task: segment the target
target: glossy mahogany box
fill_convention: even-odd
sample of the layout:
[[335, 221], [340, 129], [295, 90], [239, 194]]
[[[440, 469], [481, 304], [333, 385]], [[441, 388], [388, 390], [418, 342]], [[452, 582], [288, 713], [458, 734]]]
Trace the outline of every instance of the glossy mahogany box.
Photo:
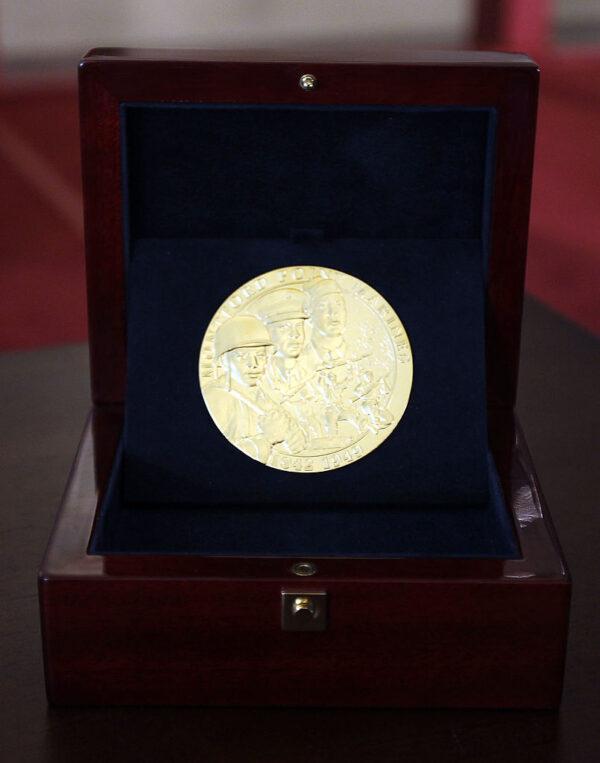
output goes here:
[[[514, 413], [538, 82], [537, 65], [522, 55], [447, 52], [385, 60], [198, 52], [95, 50], [81, 62], [80, 90], [93, 407], [40, 574], [40, 602], [49, 701], [64, 704], [248, 704], [508, 707], [552, 707], [560, 701], [571, 583]], [[485, 347], [485, 374], [467, 376], [481, 392], [491, 453], [500, 480], [502, 522], [511, 543], [484, 538], [469, 547], [469, 532], [456, 501], [443, 507], [445, 523], [455, 518], [465, 543], [457, 545], [398, 539], [398, 554], [374, 547], [370, 553], [347, 554], [342, 532], [333, 553], [286, 555], [266, 546], [258, 553], [203, 553], [175, 537], [168, 525], [202, 520], [202, 507], [162, 515], [147, 491], [129, 534], [110, 530], [120, 508], [111, 501], [120, 476], [124, 416], [131, 423], [142, 406], [135, 381], [149, 371], [134, 318], [136, 302], [156, 277], [150, 246], [137, 242], [137, 231], [180, 232], [202, 243], [200, 250], [214, 259], [236, 246], [259, 272], [269, 246], [260, 237], [293, 228], [292, 238], [315, 237], [314, 218], [323, 229], [313, 251], [346, 257], [353, 247], [342, 242], [344, 235], [360, 236], [361, 251], [388, 250], [374, 239], [429, 238], [435, 243], [401, 246], [454, 252], [454, 237], [472, 238], [485, 259], [482, 325]], [[344, 129], [358, 119], [361, 129], [346, 138], [362, 152], [356, 163], [367, 178], [373, 170], [390, 203], [345, 190], [354, 167], [338, 166], [326, 177], [339, 185], [332, 194], [319, 174], [337, 148], [333, 120]], [[319, 632], [292, 632], [281, 629], [281, 592], [326, 593], [328, 604], [327, 628]], [[389, 183], [386, 157], [377, 152], [392, 124], [402, 127], [405, 143], [420, 135], [421, 165], [410, 168], [408, 153], [403, 154], [404, 171]], [[313, 130], [302, 151], [334, 140], [318, 162], [296, 150], [298, 141], [282, 138], [283, 154], [274, 161], [277, 143], [268, 138], [272, 123], [299, 108], [289, 125], [302, 123]], [[275, 170], [290, 150], [289, 199], [247, 196], [248, 176]], [[186, 161], [143, 146], [181, 147], [187, 133], [204, 144], [186, 155], [222, 162], [199, 176], [209, 178], [204, 187], [186, 179]], [[481, 204], [475, 174], [467, 170], [472, 125], [481, 114], [490, 115]], [[261, 125], [254, 140], [266, 156], [219, 153], [224, 131]], [[450, 212], [429, 215], [418, 195], [430, 193], [425, 167], [445, 167], [446, 195], [439, 196]], [[475, 190], [471, 207], [484, 210], [477, 230], [456, 212], [462, 186], [453, 172], [461, 172]], [[165, 142], [132, 128], [148, 109], [161, 114], [157, 124], [181, 126]], [[184, 255], [166, 260], [166, 278], [182, 285]], [[294, 185], [303, 165], [313, 182], [310, 198]], [[294, 203], [303, 198], [302, 211], [312, 226], [298, 231]], [[307, 71], [316, 77], [318, 88], [306, 93], [297, 85]], [[310, 562], [317, 571], [308, 578], [293, 574], [297, 562]], [[136, 163], [159, 182], [135, 185]], [[213, 131], [201, 132], [217, 111], [226, 115]], [[151, 373], [166, 378], [159, 351]], [[444, 129], [426, 133], [430, 114]], [[166, 495], [168, 473], [152, 489]], [[189, 249], [169, 238], [168, 252]], [[361, 205], [363, 215], [348, 214], [349, 203]], [[275, 246], [304, 252], [302, 242]], [[399, 267], [390, 259], [391, 279]]]

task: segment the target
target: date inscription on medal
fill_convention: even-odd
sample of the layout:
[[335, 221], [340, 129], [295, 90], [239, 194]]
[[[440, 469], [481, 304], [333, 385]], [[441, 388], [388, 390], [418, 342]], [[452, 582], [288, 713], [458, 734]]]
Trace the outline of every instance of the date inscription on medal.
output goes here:
[[406, 332], [393, 307], [376, 290], [354, 276], [325, 267], [301, 266], [270, 271], [239, 287], [218, 309], [205, 332], [200, 350], [199, 365], [200, 389], [211, 418], [228, 441], [248, 456], [272, 468], [299, 473], [324, 472], [352, 464], [381, 445], [399, 423], [408, 405], [412, 381], [412, 351]]

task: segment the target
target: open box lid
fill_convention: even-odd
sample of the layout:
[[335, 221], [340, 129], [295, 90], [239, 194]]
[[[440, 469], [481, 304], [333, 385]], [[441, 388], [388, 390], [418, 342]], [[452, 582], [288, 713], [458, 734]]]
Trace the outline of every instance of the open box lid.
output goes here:
[[[83, 59], [80, 70], [81, 129], [85, 217], [90, 349], [93, 399], [96, 404], [123, 402], [126, 380], [125, 268], [124, 264], [125, 234], [123, 194], [121, 105], [126, 104], [220, 104], [343, 105], [493, 108], [496, 121], [486, 306], [487, 399], [490, 406], [512, 409], [515, 403], [539, 71], [537, 65], [525, 55], [469, 52], [406, 54], [383, 58], [337, 55], [303, 57], [269, 52], [193, 51], [159, 51], [116, 49], [94, 49]], [[317, 78], [318, 88], [308, 93], [298, 86], [299, 78], [308, 71]]]
[[[412, 538], [403, 554], [513, 555], [514, 551], [496, 470], [487, 449], [486, 405], [511, 414], [515, 399], [538, 79], [537, 66], [524, 56], [465, 53], [434, 54], [391, 61], [269, 60], [277, 56], [164, 52], [98, 50], [88, 54], [81, 66], [81, 111], [93, 394], [95, 404], [125, 403], [124, 442], [116, 463], [104, 518], [133, 519], [121, 548], [140, 538], [140, 507], [152, 505], [155, 529], [162, 548], [165, 527], [173, 527], [173, 508], [199, 510], [202, 523], [186, 514], [175, 524], [185, 529], [190, 522], [211, 553], [262, 553], [292, 532], [290, 550], [316, 550], [313, 541], [329, 510], [332, 530], [324, 536], [334, 542], [343, 526], [347, 541], [321, 548], [318, 553], [383, 553], [382, 538]], [[412, 314], [412, 326], [426, 331], [417, 340], [421, 381], [392, 445], [381, 447], [347, 471], [335, 469], [314, 479], [258, 465], [228, 444], [209, 419], [191, 371], [202, 334], [218, 304], [244, 282], [280, 265], [320, 265], [352, 273]], [[320, 196], [326, 198], [325, 235], [311, 247], [295, 239], [298, 199], [307, 201], [308, 226], [314, 234]], [[308, 92], [299, 87], [300, 78], [309, 71], [319, 85]], [[393, 263], [392, 300], [383, 286], [387, 264]], [[272, 188], [283, 161], [286, 182]], [[264, 540], [267, 525], [275, 533], [272, 544]], [[425, 199], [438, 214], [423, 214]], [[215, 293], [226, 286], [230, 285], [214, 306]], [[365, 269], [377, 261], [372, 281]], [[315, 152], [298, 150], [299, 139]], [[386, 530], [390, 521], [399, 523], [392, 534]], [[455, 335], [464, 337], [464, 357]], [[277, 511], [267, 523], [262, 511]], [[418, 287], [412, 296], [403, 281]], [[457, 530], [454, 546], [446, 540]]]

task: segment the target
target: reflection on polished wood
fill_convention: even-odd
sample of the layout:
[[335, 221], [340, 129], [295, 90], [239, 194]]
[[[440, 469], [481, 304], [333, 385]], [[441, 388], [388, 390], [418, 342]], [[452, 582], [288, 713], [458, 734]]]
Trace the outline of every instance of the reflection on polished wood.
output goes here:
[[[326, 591], [331, 601], [331, 622], [308, 652], [279, 628], [280, 590], [299, 584], [292, 568], [297, 558], [204, 558], [191, 555], [88, 555], [88, 542], [123, 424], [121, 409], [96, 410], [86, 428], [39, 579], [48, 696], [57, 704], [200, 704], [476, 707], [554, 707], [560, 699], [571, 584], [521, 434], [513, 442], [507, 498], [523, 555], [519, 560], [403, 559], [312, 559], [318, 572], [303, 581], [303, 592]], [[303, 668], [309, 658], [313, 671]], [[313, 681], [314, 670], [323, 680]]]

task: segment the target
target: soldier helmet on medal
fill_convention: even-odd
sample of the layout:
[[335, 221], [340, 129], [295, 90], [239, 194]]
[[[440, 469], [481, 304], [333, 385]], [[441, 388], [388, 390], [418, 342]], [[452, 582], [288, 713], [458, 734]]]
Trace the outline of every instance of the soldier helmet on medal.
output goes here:
[[258, 382], [264, 371], [267, 359], [267, 350], [272, 344], [269, 334], [262, 323], [256, 317], [249, 315], [241, 315], [229, 319], [216, 330], [214, 342], [215, 353], [225, 371], [229, 372], [232, 378], [245, 386], [255, 386]]
[[234, 349], [254, 347], [264, 347], [272, 345], [269, 335], [263, 324], [254, 316], [247, 315], [240, 315], [229, 319], [216, 330], [215, 337], [215, 354], [218, 358], [225, 353]]

